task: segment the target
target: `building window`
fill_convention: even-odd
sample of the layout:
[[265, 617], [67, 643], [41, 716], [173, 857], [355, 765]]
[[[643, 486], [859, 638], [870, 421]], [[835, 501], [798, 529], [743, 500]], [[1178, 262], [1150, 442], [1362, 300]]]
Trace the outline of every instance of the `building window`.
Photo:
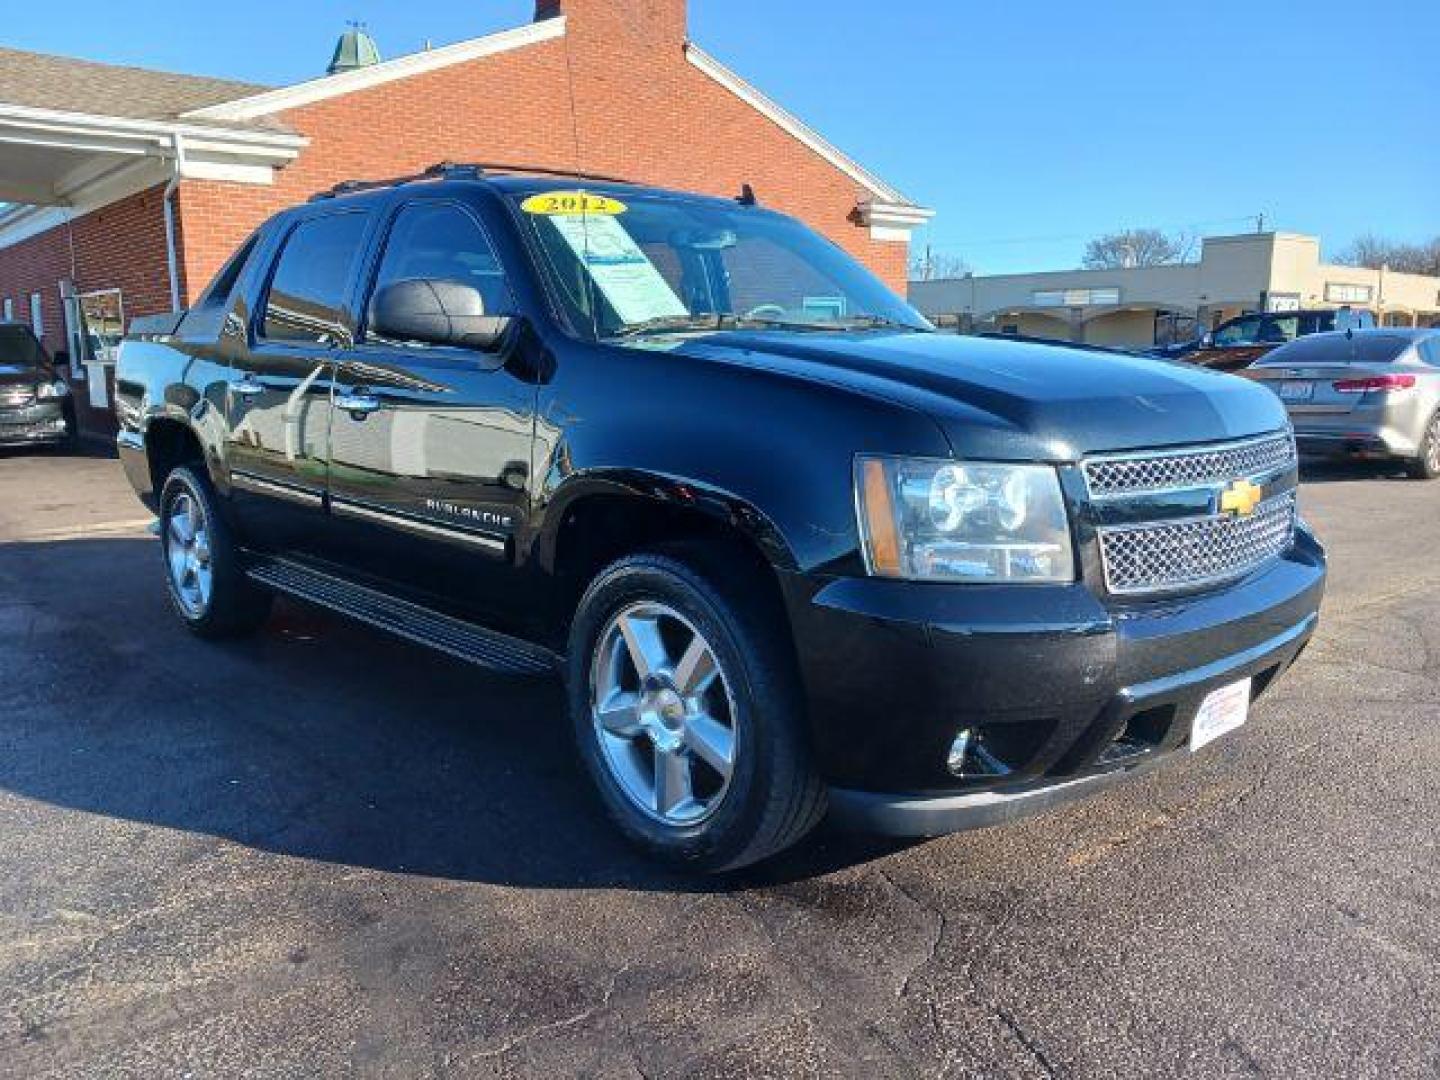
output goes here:
[[1083, 288], [1059, 290], [1037, 290], [1032, 292], [1032, 303], [1039, 307], [1079, 307], [1101, 305], [1117, 305], [1120, 301], [1120, 288]]
[[1372, 286], [1366, 285], [1339, 283], [1327, 283], [1325, 293], [1327, 301], [1335, 303], [1368, 303], [1372, 300], [1373, 291]]
[[30, 302], [30, 316], [32, 328], [36, 338], [40, 340], [44, 339], [43, 298], [39, 292], [31, 293]]
[[14, 306], [13, 299], [6, 297], [3, 303], [3, 317], [5, 321], [13, 321], [14, 315]]
[[78, 299], [86, 337], [85, 344], [85, 361], [90, 363], [113, 364], [124, 332], [124, 313], [122, 292], [118, 289], [105, 289], [82, 294]]

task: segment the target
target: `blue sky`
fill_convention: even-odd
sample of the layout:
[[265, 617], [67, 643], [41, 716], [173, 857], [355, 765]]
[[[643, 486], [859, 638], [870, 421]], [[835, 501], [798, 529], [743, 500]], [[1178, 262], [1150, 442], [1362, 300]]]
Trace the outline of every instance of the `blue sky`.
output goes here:
[[[1440, 3], [1426, 0], [1291, 4], [1270, 0], [1174, 5], [1154, 0], [1086, 3], [829, 0], [691, 0], [692, 38], [939, 216], [922, 240], [986, 273], [1075, 266], [1088, 237], [1133, 224], [1211, 233], [1250, 229], [1260, 212], [1273, 227], [1317, 233], [1332, 252], [1367, 230], [1414, 241], [1440, 233]], [[151, 0], [118, 14], [113, 0], [71, 0], [63, 7], [13, 4], [6, 15], [4, 45], [277, 84], [319, 75], [346, 19], [365, 19], [387, 57], [529, 21], [532, 0], [259, 0], [204, 10], [244, 12], [241, 19], [196, 18], [194, 1]]]

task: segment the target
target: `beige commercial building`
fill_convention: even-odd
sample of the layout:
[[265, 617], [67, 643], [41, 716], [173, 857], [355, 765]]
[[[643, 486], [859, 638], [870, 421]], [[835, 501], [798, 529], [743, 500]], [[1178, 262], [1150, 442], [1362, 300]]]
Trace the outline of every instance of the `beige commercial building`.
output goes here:
[[1271, 232], [1204, 238], [1199, 261], [1161, 266], [998, 275], [970, 275], [953, 279], [910, 282], [910, 302], [940, 325], [1125, 347], [1147, 346], [1193, 336], [1197, 326], [1209, 330], [1230, 317], [1252, 311], [1350, 307], [1369, 310], [1384, 325], [1440, 325], [1440, 278], [1322, 263], [1319, 238], [1295, 233]]

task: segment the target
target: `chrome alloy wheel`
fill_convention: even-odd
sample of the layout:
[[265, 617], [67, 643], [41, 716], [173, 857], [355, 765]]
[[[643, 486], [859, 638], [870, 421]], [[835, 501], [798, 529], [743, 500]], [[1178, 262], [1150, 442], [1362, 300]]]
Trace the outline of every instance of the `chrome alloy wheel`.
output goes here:
[[631, 604], [613, 616], [600, 635], [591, 668], [590, 692], [592, 720], [605, 764], [627, 798], [647, 816], [667, 826], [686, 827], [704, 822], [720, 808], [734, 771], [738, 738], [735, 702], [712, 646], [687, 619], [668, 606], [649, 601]]
[[187, 491], [181, 491], [172, 502], [165, 538], [165, 552], [172, 591], [187, 616], [197, 619], [203, 617], [208, 610], [213, 590], [213, 573], [209, 530], [203, 506]]
[[1426, 466], [1432, 474], [1440, 473], [1440, 416], [1437, 416], [1432, 422], [1426, 436], [1424, 449]]

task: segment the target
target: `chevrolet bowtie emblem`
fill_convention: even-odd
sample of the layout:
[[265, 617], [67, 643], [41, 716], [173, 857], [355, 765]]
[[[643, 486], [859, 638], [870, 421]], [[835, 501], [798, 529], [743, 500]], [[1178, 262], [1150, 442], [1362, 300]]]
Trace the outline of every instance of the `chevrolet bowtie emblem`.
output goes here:
[[1264, 489], [1250, 481], [1242, 479], [1234, 482], [1220, 493], [1219, 508], [1222, 513], [1243, 517], [1251, 515], [1262, 499]]

